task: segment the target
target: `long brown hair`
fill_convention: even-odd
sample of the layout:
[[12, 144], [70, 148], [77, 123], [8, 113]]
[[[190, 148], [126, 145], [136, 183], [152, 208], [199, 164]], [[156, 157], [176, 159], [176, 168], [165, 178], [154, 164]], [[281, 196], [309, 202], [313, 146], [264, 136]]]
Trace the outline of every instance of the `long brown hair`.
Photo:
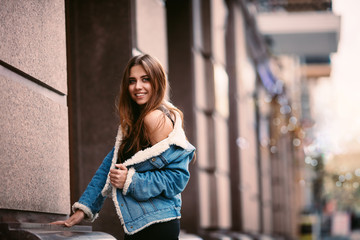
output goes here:
[[[167, 81], [165, 72], [159, 61], [155, 58], [147, 54], [143, 54], [131, 58], [124, 70], [117, 103], [117, 107], [120, 119], [120, 124], [123, 137], [119, 150], [118, 160], [122, 162], [140, 150], [150, 146], [149, 134], [144, 125], [144, 117], [150, 112], [158, 108], [162, 105], [169, 110], [172, 117], [175, 117], [174, 111], [178, 111], [183, 121], [183, 115], [181, 111], [175, 107], [171, 107], [164, 101], [167, 85]], [[129, 83], [130, 69], [137, 65], [142, 66], [149, 77], [152, 89], [152, 93], [148, 102], [140, 108], [132, 99], [129, 92]]]

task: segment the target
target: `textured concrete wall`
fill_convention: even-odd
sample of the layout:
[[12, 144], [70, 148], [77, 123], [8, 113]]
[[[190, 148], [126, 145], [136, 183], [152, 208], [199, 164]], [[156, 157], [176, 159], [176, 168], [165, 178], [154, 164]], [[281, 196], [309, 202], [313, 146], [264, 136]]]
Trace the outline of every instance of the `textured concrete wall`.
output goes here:
[[33, 0], [25, 1], [0, 0], [0, 25], [1, 41], [0, 48], [1, 60], [66, 94], [67, 85], [66, 78], [66, 54], [64, 1], [56, 0], [47, 0], [37, 1]]
[[33, 0], [23, 1], [0, 0], [0, 36], [1, 40], [0, 49], [0, 113], [0, 161], [1, 165], [0, 172], [0, 209], [24, 210], [34, 212], [43, 212], [65, 214], [69, 214], [69, 165], [68, 116], [66, 100], [67, 88], [65, 22], [65, 15], [64, 2], [60, 0], [37, 1]]

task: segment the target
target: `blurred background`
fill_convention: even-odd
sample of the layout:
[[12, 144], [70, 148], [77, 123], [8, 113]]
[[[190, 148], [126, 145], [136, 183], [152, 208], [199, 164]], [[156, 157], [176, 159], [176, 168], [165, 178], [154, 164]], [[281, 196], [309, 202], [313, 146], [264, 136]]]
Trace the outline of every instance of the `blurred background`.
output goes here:
[[359, 0], [109, 0], [99, 1], [41, 0], [0, 0], [0, 79], [1, 83], [0, 152], [0, 239], [25, 239], [18, 236], [41, 236], [41, 231], [70, 237], [69, 233], [96, 235], [96, 231], [121, 240], [123, 232], [110, 199], [106, 201], [98, 219], [93, 224], [85, 223], [77, 229], [67, 229], [47, 226], [48, 222], [66, 218], [70, 213], [70, 205], [79, 198], [104, 157], [113, 146], [118, 122], [114, 105], [124, 67], [130, 57], [142, 53], [148, 53], [158, 58], [165, 67], [170, 85], [169, 99], [184, 112], [186, 134], [197, 149], [197, 160], [190, 165], [191, 179], [183, 195], [181, 239], [360, 239], [360, 118], [358, 108], [360, 83], [357, 68], [360, 53]]

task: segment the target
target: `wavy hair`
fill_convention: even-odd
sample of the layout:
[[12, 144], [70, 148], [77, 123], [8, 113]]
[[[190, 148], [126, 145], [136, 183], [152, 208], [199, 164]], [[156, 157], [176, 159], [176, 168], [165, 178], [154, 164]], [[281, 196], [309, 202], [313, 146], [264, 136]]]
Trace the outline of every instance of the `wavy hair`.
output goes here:
[[[140, 150], [150, 146], [150, 141], [149, 134], [144, 124], [144, 119], [147, 114], [152, 111], [158, 109], [162, 106], [169, 110], [171, 117], [175, 117], [174, 111], [178, 111], [183, 121], [183, 114], [179, 109], [170, 106], [166, 104], [165, 97], [167, 86], [167, 81], [165, 72], [159, 61], [155, 58], [147, 54], [143, 54], [131, 58], [126, 66], [124, 70], [118, 99], [116, 104], [120, 120], [120, 125], [123, 136], [119, 151], [118, 161], [124, 161]], [[132, 99], [129, 92], [129, 77], [131, 68], [137, 65], [142, 66], [149, 77], [152, 90], [152, 93], [147, 103], [140, 108]]]

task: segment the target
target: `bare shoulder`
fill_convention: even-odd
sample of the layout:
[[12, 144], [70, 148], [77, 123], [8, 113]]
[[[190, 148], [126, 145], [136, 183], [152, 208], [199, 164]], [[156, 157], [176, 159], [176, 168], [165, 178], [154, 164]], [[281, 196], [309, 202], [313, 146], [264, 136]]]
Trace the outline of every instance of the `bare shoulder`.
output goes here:
[[173, 126], [171, 121], [165, 114], [165, 113], [160, 110], [155, 110], [150, 112], [146, 115], [144, 119], [144, 123], [146, 127], [149, 132], [151, 144], [154, 144], [168, 137], [168, 136], [173, 129]]
[[164, 116], [164, 114], [161, 110], [155, 109], [157, 110], [154, 110], [150, 112], [145, 116], [144, 120], [146, 125], [151, 125], [156, 122], [160, 121]]

